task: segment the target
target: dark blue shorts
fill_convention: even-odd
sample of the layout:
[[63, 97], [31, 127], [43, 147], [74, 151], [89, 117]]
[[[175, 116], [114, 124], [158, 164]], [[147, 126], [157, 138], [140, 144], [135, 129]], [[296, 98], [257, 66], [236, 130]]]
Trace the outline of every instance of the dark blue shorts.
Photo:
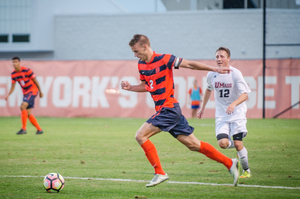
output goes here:
[[200, 107], [200, 105], [192, 105], [191, 108], [194, 109], [199, 109]]
[[38, 95], [33, 95], [32, 92], [28, 92], [30, 93], [25, 94], [23, 98], [23, 102], [27, 102], [28, 103], [28, 107], [25, 109], [29, 109], [34, 108], [34, 103], [35, 97]]
[[186, 119], [182, 114], [179, 105], [178, 105], [173, 108], [163, 108], [157, 112], [152, 117], [147, 120], [147, 123], [150, 123], [155, 126], [159, 128], [163, 131], [169, 132], [175, 139], [179, 135], [187, 135], [187, 136], [193, 133], [194, 129], [194, 128], [189, 125]]

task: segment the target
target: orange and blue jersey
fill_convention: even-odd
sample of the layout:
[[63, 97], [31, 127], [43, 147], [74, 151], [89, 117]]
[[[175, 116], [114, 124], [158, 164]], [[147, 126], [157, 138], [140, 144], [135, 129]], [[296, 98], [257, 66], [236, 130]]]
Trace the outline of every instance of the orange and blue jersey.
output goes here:
[[139, 60], [138, 67], [140, 75], [140, 80], [145, 82], [145, 86], [146, 90], [150, 92], [155, 104], [155, 110], [157, 111], [164, 107], [172, 108], [176, 105], [178, 105], [178, 101], [174, 97], [174, 91], [175, 85], [174, 87], [173, 72], [173, 67], [176, 59], [179, 59], [179, 63], [183, 60], [181, 59], [169, 54], [156, 54], [154, 51], [150, 62], [147, 62]]
[[31, 80], [35, 78], [35, 75], [33, 71], [29, 68], [22, 66], [20, 68], [20, 71], [18, 72], [15, 70], [11, 73], [12, 83], [13, 84], [17, 82], [19, 83], [22, 89], [24, 95], [28, 93], [32, 92], [33, 95], [37, 95], [38, 91], [36, 84]]

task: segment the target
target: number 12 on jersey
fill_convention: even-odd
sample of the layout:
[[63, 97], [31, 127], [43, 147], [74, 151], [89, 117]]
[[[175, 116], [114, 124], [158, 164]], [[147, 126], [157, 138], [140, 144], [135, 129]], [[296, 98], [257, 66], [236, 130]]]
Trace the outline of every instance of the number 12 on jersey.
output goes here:
[[220, 97], [220, 98], [227, 97], [229, 97], [230, 91], [229, 89], [221, 89], [220, 91], [219, 89]]

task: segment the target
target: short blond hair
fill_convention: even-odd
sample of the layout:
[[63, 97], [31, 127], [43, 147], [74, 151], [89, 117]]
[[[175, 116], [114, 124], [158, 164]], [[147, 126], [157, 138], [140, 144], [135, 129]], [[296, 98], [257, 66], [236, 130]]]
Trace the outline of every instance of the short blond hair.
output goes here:
[[141, 45], [147, 44], [150, 48], [150, 41], [147, 36], [140, 34], [135, 34], [129, 43], [129, 47], [130, 45], [131, 47], [137, 43], [139, 43]]

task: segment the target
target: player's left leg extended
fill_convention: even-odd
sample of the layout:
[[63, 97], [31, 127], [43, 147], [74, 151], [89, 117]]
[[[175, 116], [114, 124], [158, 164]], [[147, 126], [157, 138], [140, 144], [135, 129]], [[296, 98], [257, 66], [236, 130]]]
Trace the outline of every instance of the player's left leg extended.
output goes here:
[[200, 141], [193, 135], [195, 134], [191, 134], [188, 136], [184, 135], [180, 135], [176, 138], [186, 146], [192, 151], [197, 151], [214, 160], [222, 164], [227, 167], [227, 168], [233, 176], [234, 180], [233, 184], [234, 184], [235, 187], [237, 185], [239, 173], [238, 168], [238, 160], [236, 159], [231, 159], [226, 156], [220, 152], [214, 147], [210, 144], [206, 142]]

